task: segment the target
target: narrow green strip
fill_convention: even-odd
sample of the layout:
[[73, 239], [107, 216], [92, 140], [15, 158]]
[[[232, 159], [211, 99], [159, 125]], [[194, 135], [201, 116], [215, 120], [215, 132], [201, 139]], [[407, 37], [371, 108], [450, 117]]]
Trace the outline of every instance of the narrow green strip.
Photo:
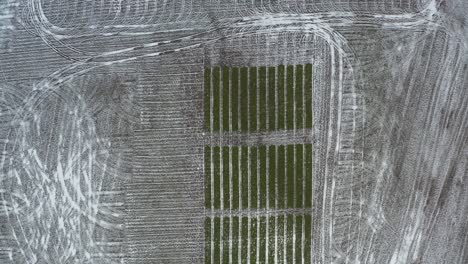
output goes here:
[[232, 220], [232, 263], [238, 263], [238, 250], [239, 232], [239, 217], [233, 217]]
[[238, 119], [239, 114], [238, 110], [239, 106], [238, 101], [239, 86], [238, 82], [239, 76], [239, 72], [238, 68], [234, 67], [236, 68], [232, 68], [231, 75], [231, 109], [232, 118], [231, 116], [232, 122], [232, 131], [238, 131], [239, 129], [238, 123], [239, 117]]
[[251, 238], [250, 262], [253, 263], [257, 263], [257, 227], [258, 223], [257, 222], [257, 218], [252, 217], [251, 220], [251, 234], [250, 238]]
[[231, 150], [232, 152], [232, 181], [233, 185], [232, 188], [233, 202], [232, 200], [233, 209], [238, 209], [239, 207], [239, 148], [236, 146], [232, 146]]
[[295, 74], [296, 76], [295, 92], [296, 92], [295, 100], [296, 108], [296, 129], [302, 129], [303, 127], [303, 83], [302, 85], [303, 79], [303, 66], [301, 65], [297, 65]]
[[208, 217], [206, 217], [205, 220], [205, 264], [211, 264], [211, 219]]
[[276, 78], [275, 74], [275, 67], [269, 67], [268, 70], [268, 89], [269, 93], [268, 98], [268, 106], [269, 122], [269, 126], [268, 130], [273, 132], [276, 128], [275, 127], [276, 123], [275, 119], [276, 117], [275, 113], [276, 109], [276, 101], [275, 97], [276, 93], [276, 87], [275, 82]]
[[268, 255], [268, 263], [274, 263], [276, 249], [275, 248], [275, 218], [274, 216], [270, 216], [268, 219], [269, 223], [269, 227], [268, 229], [269, 235], [268, 244], [269, 242]]
[[229, 209], [230, 207], [230, 188], [229, 167], [230, 162], [229, 157], [229, 148], [228, 146], [224, 146], [223, 148], [222, 146], [223, 164], [223, 176], [222, 174], [223, 180], [223, 203], [224, 209]]
[[312, 65], [310, 64], [306, 64], [305, 67], [305, 110], [306, 118], [305, 127], [308, 128], [312, 128], [313, 122], [312, 101], [313, 88], [312, 85]]
[[240, 98], [241, 107], [240, 109], [241, 131], [243, 132], [247, 132], [248, 130], [248, 90], [249, 92], [248, 85], [248, 70], [246, 67], [242, 67], [241, 69], [240, 67], [240, 88], [241, 86], [240, 93], [241, 93]]
[[205, 174], [205, 208], [211, 208], [211, 147], [209, 146], [205, 146], [204, 156], [205, 164], [204, 170]]
[[287, 81], [286, 79], [287, 85], [287, 102], [286, 109], [287, 113], [286, 120], [286, 128], [290, 130], [290, 129], [294, 129], [294, 66], [288, 64], [287, 69]]
[[313, 176], [312, 171], [313, 173], [312, 162], [312, 144], [306, 144], [305, 147], [305, 175], [306, 179], [305, 188], [305, 208], [311, 208], [312, 206], [312, 194]]
[[253, 146], [254, 147], [250, 147], [250, 169], [251, 173], [250, 177], [251, 201], [250, 207], [253, 208], [257, 208], [257, 203], [258, 195], [257, 191], [258, 187], [258, 183], [257, 179], [258, 175], [257, 170], [257, 147]]
[[294, 175], [295, 166], [294, 159], [294, 145], [288, 145], [287, 148], [287, 176], [286, 174], [287, 180], [287, 208], [294, 208], [294, 196], [295, 192], [294, 188], [295, 184]]
[[259, 263], [265, 263], [266, 261], [266, 252], [267, 236], [266, 221], [266, 217], [262, 216], [259, 219], [260, 231], [259, 240], [260, 245], [259, 250]]
[[210, 105], [211, 91], [211, 69], [209, 68], [205, 68], [204, 81], [204, 110], [205, 124], [205, 128], [207, 131], [211, 131], [211, 125], [210, 127], [211, 117]]
[[248, 256], [249, 252], [248, 251], [248, 217], [242, 217], [242, 226], [241, 249], [241, 263], [243, 264], [247, 264]]
[[246, 146], [242, 146], [241, 149], [241, 167], [242, 191], [242, 208], [245, 209], [249, 207], [248, 200], [248, 190], [249, 186], [248, 175], [248, 147]]
[[303, 199], [304, 189], [303, 164], [304, 166], [303, 159], [303, 146], [302, 144], [298, 144], [297, 146], [296, 144], [296, 167], [295, 165], [296, 171], [296, 182], [295, 180], [296, 186], [296, 192], [295, 190], [296, 196], [296, 208], [303, 208]]
[[260, 208], [266, 208], [267, 194], [267, 177], [266, 164], [267, 160], [266, 151], [266, 145], [265, 147], [264, 145], [259, 147], [259, 151], [260, 169], [259, 175], [260, 177], [260, 191], [259, 196], [260, 204]]
[[310, 215], [305, 215], [304, 218], [305, 223], [305, 227], [304, 232], [305, 232], [304, 251], [304, 257], [305, 263], [311, 263], [311, 247], [312, 243], [311, 239], [312, 225], [312, 216]]
[[229, 112], [230, 114], [229, 107], [229, 97], [230, 93], [229, 88], [229, 75], [230, 77], [229, 68], [227, 67], [223, 67], [223, 77], [222, 81], [223, 85], [222, 90], [223, 88], [223, 97], [222, 95], [223, 101], [223, 119], [222, 117], [223, 123], [223, 131], [229, 131]]
[[212, 152], [213, 150], [213, 175], [214, 185], [213, 187], [214, 191], [214, 195], [213, 200], [215, 209], [219, 209], [220, 207], [220, 202], [221, 198], [220, 191], [222, 186], [220, 184], [221, 173], [220, 170], [220, 147], [218, 146], [214, 146]]
[[278, 158], [277, 170], [278, 178], [278, 198], [277, 196], [278, 204], [278, 208], [285, 208], [285, 195], [286, 197], [285, 188], [285, 170], [286, 166], [285, 161], [285, 146], [281, 145], [282, 146], [278, 146], [278, 154], [277, 152]]
[[268, 156], [269, 160], [269, 198], [268, 196], [269, 202], [269, 208], [275, 208], [275, 200], [276, 194], [275, 196], [276, 186], [275, 188], [276, 180], [276, 146], [272, 145], [271, 145], [268, 150], [269, 154]]
[[214, 232], [213, 236], [214, 244], [214, 263], [220, 263], [220, 257], [221, 259], [220, 252], [220, 242], [221, 230], [220, 219], [219, 217], [215, 217], [214, 220]]
[[295, 250], [296, 258], [296, 263], [301, 263], [302, 255], [302, 226], [303, 216], [299, 215], [297, 216], [296, 217], [296, 231], [295, 246], [296, 252]]
[[249, 70], [249, 111], [250, 123], [249, 132], [253, 132], [257, 131], [257, 80], [257, 68], [252, 66]]
[[294, 216], [292, 215], [288, 215], [287, 218], [286, 244], [286, 262], [289, 263], [293, 263], [293, 233], [294, 235], [293, 222]]
[[284, 65], [279, 65], [278, 68], [278, 72], [277, 74], [278, 78], [277, 82], [278, 82], [277, 86], [278, 114], [278, 129], [280, 130], [285, 129], [285, 85], [284, 81], [285, 75], [285, 69]]
[[229, 236], [230, 222], [230, 218], [228, 217], [224, 217], [223, 220], [223, 240], [222, 238], [223, 244], [223, 253], [222, 262], [220, 263], [224, 263], [228, 264], [229, 262], [229, 258], [230, 252], [229, 248], [230, 242], [229, 244], [230, 239]]
[[277, 257], [278, 261], [278, 263], [284, 263], [284, 249], [286, 245], [286, 236], [284, 230], [284, 217], [283, 215], [279, 215], [277, 219], [277, 229], [278, 239], [277, 244], [278, 242], [278, 247], [276, 250]]
[[267, 120], [266, 91], [266, 67], [263, 66], [258, 68], [259, 90], [259, 130], [264, 131], [267, 129]]
[[220, 68], [215, 66], [212, 70], [213, 80], [213, 110], [212, 115], [213, 113], [213, 131], [217, 133], [220, 129]]

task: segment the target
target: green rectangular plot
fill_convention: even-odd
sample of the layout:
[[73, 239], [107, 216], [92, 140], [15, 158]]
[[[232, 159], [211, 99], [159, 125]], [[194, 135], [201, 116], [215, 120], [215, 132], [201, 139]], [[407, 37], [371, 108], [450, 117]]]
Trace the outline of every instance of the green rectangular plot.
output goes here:
[[266, 145], [265, 147], [264, 145], [259, 147], [259, 160], [260, 164], [259, 165], [260, 169], [259, 174], [260, 179], [259, 194], [259, 198], [260, 208], [266, 208], [267, 194], [267, 174], [266, 165], [267, 161], [266, 150]]
[[286, 165], [285, 160], [286, 162], [285, 156], [286, 158], [285, 151], [285, 146], [282, 145], [277, 147], [278, 153], [277, 152], [278, 160], [277, 168], [278, 180], [278, 198], [277, 196], [278, 204], [278, 208], [285, 208], [285, 198], [286, 194], [285, 185], [286, 180], [285, 182], [286, 177], [285, 172]]
[[211, 219], [208, 217], [206, 217], [205, 220], [205, 264], [211, 264]]
[[[219, 146], [212, 147], [213, 169], [213, 176], [214, 182], [213, 187], [210, 186], [209, 163], [209, 147], [205, 147], [205, 167], [207, 168], [205, 176], [206, 180], [205, 204], [208, 208], [212, 206], [209, 200], [213, 201], [215, 210], [220, 208], [220, 190], [215, 186], [221, 186], [223, 195], [223, 208], [230, 209], [232, 204], [232, 209], [245, 208], [271, 208], [311, 208], [312, 192], [312, 144], [299, 144], [294, 145], [268, 146], [264, 145], [256, 146], [241, 146], [239, 151], [239, 147], [232, 146], [232, 155], [228, 146], [219, 147]], [[219, 150], [222, 154], [222, 172], [219, 163], [220, 155]], [[214, 196], [210, 197], [210, 189], [214, 188]], [[221, 176], [224, 184], [219, 184]], [[232, 175], [229, 167], [232, 163]], [[230, 196], [232, 192], [232, 202]]]
[[249, 116], [250, 120], [249, 125], [249, 132], [253, 132], [257, 131], [257, 105], [258, 107], [257, 98], [257, 68], [252, 66], [249, 70]]
[[257, 261], [257, 241], [258, 223], [257, 218], [253, 217], [249, 219], [251, 219], [251, 234], [250, 239], [251, 243], [250, 252], [250, 262], [252, 263], [256, 263]]
[[248, 198], [248, 190], [249, 186], [248, 173], [248, 161], [249, 157], [248, 148], [247, 146], [242, 146], [241, 149], [241, 172], [242, 192], [242, 208], [245, 209], [249, 207]]
[[248, 91], [249, 91], [248, 82], [248, 70], [246, 67], [242, 67], [241, 69], [240, 67], [240, 101], [241, 105], [240, 110], [240, 116], [241, 128], [240, 128], [242, 132], [247, 132], [248, 130], [248, 100], [249, 96]]
[[239, 231], [239, 217], [234, 216], [233, 218], [232, 216], [232, 254], [232, 263], [238, 263], [238, 253]]
[[268, 173], [269, 187], [268, 185], [269, 193], [269, 197], [268, 195], [269, 203], [269, 208], [275, 208], [276, 188], [276, 146], [272, 145], [274, 146], [269, 146], [268, 151], [268, 156], [269, 166]]
[[223, 250], [222, 259], [221, 263], [229, 263], [229, 257], [230, 253], [229, 249], [230, 245], [229, 241], [230, 239], [229, 235], [230, 227], [230, 218], [228, 217], [224, 217], [223, 220], [223, 239], [222, 237], [223, 245]]
[[250, 178], [250, 185], [249, 183], [250, 189], [250, 197], [251, 201], [250, 206], [252, 208], [257, 208], [258, 194], [258, 183], [257, 162], [257, 147], [253, 146], [254, 147], [250, 147], [250, 173], [251, 171]]
[[302, 258], [302, 225], [303, 217], [302, 215], [298, 215], [297, 214], [296, 219], [295, 244], [295, 250], [296, 248], [295, 255], [296, 263], [300, 263], [300, 261]]
[[277, 93], [278, 115], [278, 130], [282, 130], [285, 129], [285, 104], [286, 106], [285, 99], [285, 81], [284, 83], [285, 75], [285, 69], [284, 65], [280, 65], [278, 66], [277, 79]]
[[268, 67], [264, 66], [256, 67], [231, 67], [221, 67], [205, 68], [204, 75], [204, 108], [205, 130], [219, 132], [221, 128], [225, 131], [240, 131], [244, 132], [269, 131], [289, 129], [311, 128], [313, 123], [312, 102], [312, 64], [304, 65], [282, 65]]
[[287, 154], [287, 162], [286, 160], [287, 166], [287, 176], [286, 174], [287, 182], [287, 208], [294, 208], [295, 181], [295, 167], [294, 158], [295, 154], [294, 149], [294, 145], [287, 145], [287, 150], [286, 148]]
[[204, 170], [205, 174], [205, 208], [211, 208], [211, 147], [209, 146], [205, 146], [204, 156], [205, 164]]
[[259, 88], [258, 86], [259, 94], [259, 112], [258, 114], [259, 118], [259, 122], [258, 126], [260, 131], [265, 131], [267, 128], [267, 111], [266, 98], [267, 100], [266, 91], [266, 67], [263, 66], [258, 68], [258, 74]]
[[303, 93], [303, 66], [301, 65], [297, 65], [295, 74], [296, 78], [295, 87], [295, 101], [296, 111], [295, 109], [296, 117], [296, 129], [300, 129], [303, 128], [303, 98], [304, 100]]
[[222, 175], [223, 179], [223, 208], [225, 209], [229, 209], [230, 207], [230, 179], [229, 174], [230, 176], [229, 170], [229, 166], [230, 162], [229, 157], [229, 148], [228, 146], [224, 146], [222, 147], [223, 171]]
[[233, 183], [232, 190], [232, 198], [233, 196], [232, 204], [232, 208], [234, 209], [238, 209], [239, 207], [239, 148], [236, 146], [232, 146], [231, 149], [232, 153], [231, 157], [232, 163], [232, 185]]
[[304, 218], [304, 227], [305, 225], [304, 231], [305, 235], [304, 246], [304, 255], [305, 263], [311, 263], [311, 254], [312, 246], [311, 248], [312, 242], [312, 233], [311, 235], [312, 229], [312, 216], [310, 215], [305, 215]]
[[211, 112], [210, 108], [211, 102], [211, 71], [210, 67], [205, 69], [204, 78], [204, 112], [205, 124], [205, 128], [207, 131], [211, 131]]
[[215, 66], [212, 70], [213, 93], [213, 99], [212, 97], [213, 103], [213, 113], [212, 111], [213, 117], [213, 131], [218, 132], [220, 129], [220, 77], [220, 68]]
[[225, 131], [229, 131], [229, 117], [230, 113], [229, 106], [229, 100], [230, 94], [229, 87], [230, 71], [228, 67], [223, 67], [222, 70], [222, 99], [223, 97], [222, 104], [222, 130]]
[[312, 65], [310, 64], [306, 64], [305, 67], [305, 118], [306, 116], [305, 127], [308, 128], [312, 128], [313, 122], [312, 101], [313, 88], [312, 85]]
[[293, 256], [294, 258], [293, 251], [293, 244], [294, 238], [293, 240], [294, 230], [294, 216], [292, 215], [287, 215], [286, 236], [286, 262], [289, 263], [293, 263]]
[[242, 230], [241, 234], [242, 236], [240, 242], [241, 240], [241, 263], [246, 264], [247, 264], [248, 256], [249, 252], [248, 251], [248, 230], [249, 226], [248, 221], [248, 217], [242, 217]]
[[305, 208], [311, 208], [312, 206], [312, 189], [313, 181], [312, 154], [312, 145], [310, 144], [306, 144], [305, 147], [305, 199]]
[[259, 219], [259, 263], [265, 263], [266, 261], [266, 248], [267, 240], [266, 217], [262, 216]]
[[[312, 108], [312, 64], [307, 65], [268, 67], [235, 68], [221, 67], [206, 68], [204, 74], [204, 107], [205, 129], [212, 132], [229, 131], [254, 132], [290, 129], [312, 128], [313, 123]], [[312, 145], [308, 144], [300, 145], [268, 146], [204, 146], [205, 207], [217, 209], [277, 208], [312, 208]], [[250, 227], [244, 222], [247, 218], [232, 217], [214, 218], [212, 222], [209, 218], [205, 218], [205, 263], [227, 263], [230, 257], [236, 264], [241, 254], [241, 263], [246, 263], [248, 255], [253, 263], [274, 262], [276, 258], [282, 264], [284, 250], [286, 263], [291, 263], [295, 257], [298, 262], [304, 257], [305, 263], [310, 263], [312, 222], [311, 215], [285, 215], [277, 218], [262, 216], [250, 219]], [[278, 232], [278, 247], [275, 246], [275, 227]], [[293, 240], [294, 236], [296, 240], [295, 255], [293, 256]], [[250, 252], [245, 252], [250, 238]], [[232, 227], [232, 238], [228, 231]], [[212, 249], [210, 241], [215, 241]], [[216, 231], [211, 234], [211, 227]], [[232, 248], [229, 247], [232, 240]]]
[[268, 70], [268, 107], [267, 105], [268, 113], [268, 130], [273, 131], [275, 130], [276, 126], [276, 113], [275, 115], [276, 107], [276, 83], [275, 85], [276, 77], [276, 68], [274, 67], [269, 67]]
[[294, 66], [288, 64], [287, 69], [286, 78], [287, 88], [286, 97], [287, 95], [286, 106], [286, 129], [290, 130], [295, 128], [294, 127], [294, 75]]
[[239, 82], [238, 84], [239, 76], [239, 72], [238, 68], [235, 67], [231, 69], [231, 121], [232, 131], [237, 131], [239, 130], [239, 126], [238, 124], [239, 120], [238, 115], [239, 117], [239, 109], [238, 111], [239, 106], [238, 102], [239, 92]]
[[303, 208], [303, 200], [304, 188], [303, 165], [303, 145], [299, 144], [297, 145], [296, 146], [296, 160], [295, 164], [296, 172], [296, 177], [295, 184], [296, 186], [295, 191], [296, 203], [295, 207], [298, 208]]
[[214, 232], [213, 236], [214, 246], [214, 258], [213, 256], [214, 263], [220, 263], [221, 255], [220, 256], [221, 234], [221, 228], [220, 219], [219, 217], [215, 217], [214, 220]]
[[213, 200], [215, 210], [220, 208], [220, 202], [221, 198], [220, 191], [222, 186], [220, 184], [221, 173], [220, 168], [220, 147], [218, 146], [214, 146], [212, 150], [213, 152], [213, 179], [214, 185], [213, 187], [214, 191], [214, 195]]

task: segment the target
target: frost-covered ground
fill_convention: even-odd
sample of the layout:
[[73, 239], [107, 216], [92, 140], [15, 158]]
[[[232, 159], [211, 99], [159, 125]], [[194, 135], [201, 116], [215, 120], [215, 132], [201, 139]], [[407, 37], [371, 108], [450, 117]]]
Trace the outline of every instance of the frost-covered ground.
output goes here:
[[[274, 253], [273, 262], [304, 263], [468, 263], [468, 91], [467, 68], [468, 59], [467, 1], [420, 0], [358, 1], [319, 0], [170, 0], [164, 1], [2, 0], [0, 7], [0, 263], [205, 263], [205, 217], [213, 213], [205, 205], [204, 146], [211, 145], [313, 144], [311, 258], [302, 253], [283, 259]], [[204, 129], [204, 68], [220, 66], [239, 67], [293, 65], [313, 64], [313, 128], [295, 131], [211, 134]], [[223, 239], [229, 241], [221, 251], [232, 250], [232, 227]], [[278, 245], [278, 238], [268, 237], [269, 249]], [[239, 214], [273, 213], [277, 211], [259, 212], [249, 209]], [[294, 239], [294, 253], [305, 246]], [[233, 256], [221, 254], [223, 263], [229, 263]], [[231, 209], [216, 213], [230, 217], [234, 214]]]

